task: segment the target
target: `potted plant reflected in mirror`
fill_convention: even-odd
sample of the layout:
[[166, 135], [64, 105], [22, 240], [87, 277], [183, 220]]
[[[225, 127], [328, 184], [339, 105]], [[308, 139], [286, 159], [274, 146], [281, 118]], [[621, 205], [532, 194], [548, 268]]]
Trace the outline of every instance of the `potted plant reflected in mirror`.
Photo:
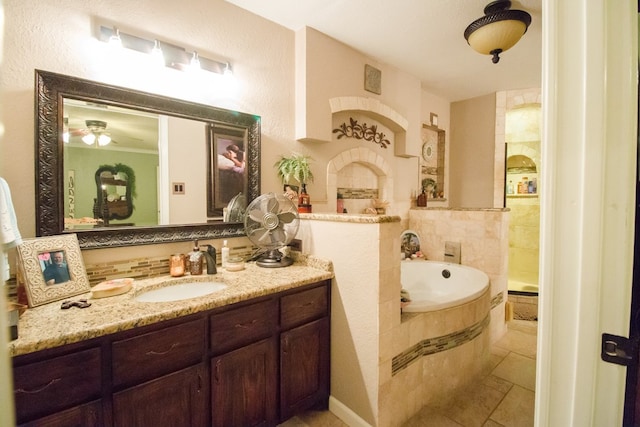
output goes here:
[[290, 183], [292, 179], [300, 183], [300, 191], [298, 195], [298, 212], [303, 213], [312, 213], [312, 207], [309, 194], [307, 192], [306, 186], [309, 182], [313, 182], [313, 175], [310, 164], [312, 160], [311, 157], [298, 153], [294, 152], [288, 157], [282, 156], [274, 165], [277, 171], [277, 175], [285, 186]]
[[432, 198], [434, 199], [438, 197], [437, 190], [437, 184], [435, 180], [430, 178], [426, 178], [422, 180], [422, 191], [426, 193], [427, 194], [427, 198]]

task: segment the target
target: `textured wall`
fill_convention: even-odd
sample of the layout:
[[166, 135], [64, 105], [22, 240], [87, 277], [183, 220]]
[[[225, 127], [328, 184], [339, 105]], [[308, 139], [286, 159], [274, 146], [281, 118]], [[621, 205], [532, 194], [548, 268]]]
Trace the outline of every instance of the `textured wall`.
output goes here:
[[450, 164], [449, 206], [454, 207], [486, 208], [494, 207], [493, 198], [494, 181], [496, 100], [495, 93], [451, 104], [451, 123]]

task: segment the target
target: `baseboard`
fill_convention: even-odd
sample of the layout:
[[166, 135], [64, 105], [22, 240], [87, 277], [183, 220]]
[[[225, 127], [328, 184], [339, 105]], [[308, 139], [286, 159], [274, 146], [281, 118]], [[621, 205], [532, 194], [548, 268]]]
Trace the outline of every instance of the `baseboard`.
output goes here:
[[339, 418], [345, 423], [351, 427], [373, 427], [365, 421], [349, 408], [341, 402], [332, 396], [329, 396], [329, 410], [335, 415]]

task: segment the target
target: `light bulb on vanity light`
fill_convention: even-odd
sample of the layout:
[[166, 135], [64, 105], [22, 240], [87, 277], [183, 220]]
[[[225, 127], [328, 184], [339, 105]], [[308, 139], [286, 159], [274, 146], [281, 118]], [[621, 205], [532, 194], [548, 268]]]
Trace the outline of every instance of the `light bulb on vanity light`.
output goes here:
[[226, 77], [231, 77], [233, 76], [233, 72], [231, 68], [229, 63], [227, 62], [224, 69], [223, 74]]
[[201, 66], [199, 58], [197, 52], [194, 51], [190, 63], [189, 67], [189, 71], [196, 72], [194, 71], [199, 71], [201, 70]]
[[155, 40], [154, 42], [154, 46], [151, 51], [151, 55], [153, 63], [158, 66], [163, 66], [165, 65], [165, 61], [163, 52], [160, 46], [159, 40]]
[[119, 31], [118, 29], [114, 27], [113, 32], [113, 33], [109, 38], [108, 42], [109, 46], [113, 47], [114, 48], [121, 48], [122, 46], [122, 42]]

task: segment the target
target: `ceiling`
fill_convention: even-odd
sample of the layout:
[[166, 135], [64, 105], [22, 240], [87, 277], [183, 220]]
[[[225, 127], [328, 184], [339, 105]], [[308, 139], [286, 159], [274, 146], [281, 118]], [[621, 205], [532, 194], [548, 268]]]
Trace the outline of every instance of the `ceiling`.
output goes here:
[[243, 0], [225, 0], [294, 31], [309, 26], [348, 45], [374, 59], [393, 66], [419, 78], [425, 91], [453, 102], [504, 90], [532, 88], [541, 86], [541, 32], [542, 12], [541, 0], [513, 0], [511, 8], [525, 10], [532, 16], [532, 22], [527, 32], [517, 45], [502, 54], [498, 64], [493, 64], [490, 56], [477, 53], [469, 47], [463, 35], [465, 28], [473, 21], [484, 15], [483, 9], [490, 0]]

